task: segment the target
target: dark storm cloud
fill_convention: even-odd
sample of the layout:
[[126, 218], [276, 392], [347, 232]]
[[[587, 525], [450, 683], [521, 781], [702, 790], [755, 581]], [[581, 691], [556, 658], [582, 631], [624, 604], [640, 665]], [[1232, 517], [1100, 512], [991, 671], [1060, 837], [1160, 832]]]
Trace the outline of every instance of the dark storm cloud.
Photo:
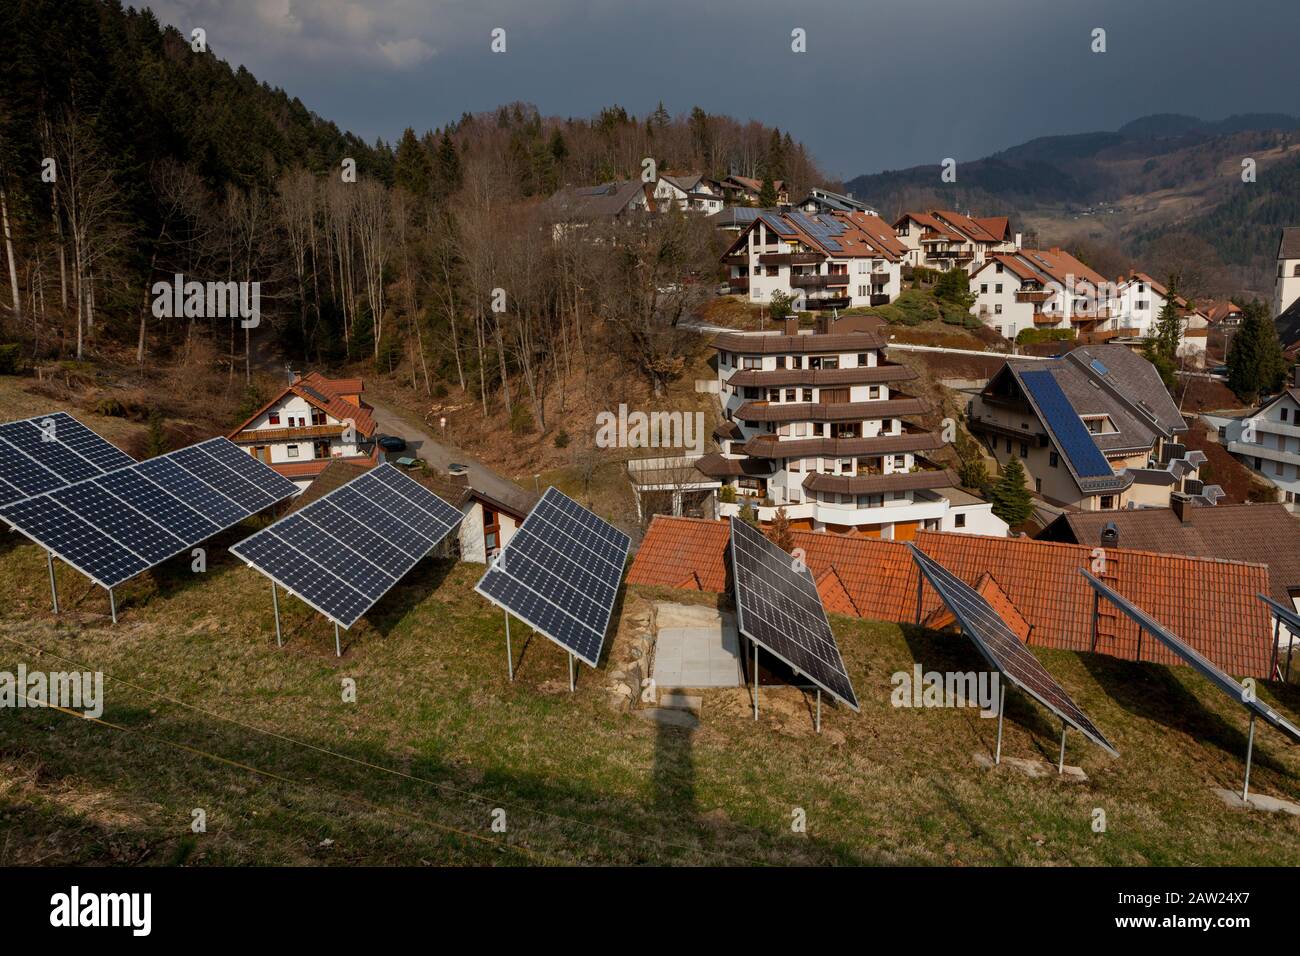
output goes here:
[[[615, 101], [641, 116], [662, 100], [674, 113], [694, 106], [771, 123], [804, 140], [831, 174], [844, 176], [953, 158], [972, 159], [1040, 135], [1110, 129], [1145, 113], [1182, 111], [1213, 119], [1236, 112], [1299, 111], [1300, 64], [1292, 49], [1300, 30], [1300, 4], [1293, 0], [979, 0], [913, 0], [905, 3], [664, 0], [648, 4], [592, 0], [168, 0], [154, 5], [161, 19], [184, 30], [202, 25], [216, 54], [301, 98], [311, 109], [369, 138], [394, 139], [407, 124], [420, 131], [514, 99], [535, 103], [545, 115], [586, 116]], [[490, 53], [490, 32], [505, 28], [507, 53]], [[1092, 29], [1106, 29], [1107, 53], [1091, 53]], [[793, 28], [807, 31], [807, 53], [790, 52]]]

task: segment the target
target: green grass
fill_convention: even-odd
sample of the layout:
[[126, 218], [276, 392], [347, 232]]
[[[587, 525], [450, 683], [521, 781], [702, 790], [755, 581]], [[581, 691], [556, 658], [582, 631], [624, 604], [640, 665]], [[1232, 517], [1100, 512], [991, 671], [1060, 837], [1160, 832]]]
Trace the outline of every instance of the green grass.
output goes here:
[[[422, 864], [731, 863], [1076, 864], [1300, 864], [1300, 819], [1227, 809], [1209, 787], [1239, 787], [1245, 742], [1245, 715], [1190, 671], [1061, 652], [1037, 653], [1122, 752], [1117, 760], [1071, 733], [1066, 760], [1086, 769], [1087, 783], [1029, 778], [1008, 767], [984, 770], [973, 757], [991, 750], [996, 723], [968, 710], [907, 710], [890, 706], [891, 674], [920, 660], [927, 669], [976, 669], [975, 655], [961, 638], [878, 622], [832, 619], [863, 709], [825, 708], [823, 735], [812, 734], [810, 699], [790, 689], [764, 689], [757, 724], [744, 689], [706, 693], [702, 727], [690, 734], [608, 709], [604, 675], [581, 667], [577, 694], [568, 694], [566, 658], [553, 644], [514, 625], [517, 681], [507, 681], [501, 614], [471, 591], [481, 566], [425, 562], [345, 637], [345, 657], [334, 658], [332, 628], [294, 599], [281, 599], [286, 646], [275, 647], [269, 585], [223, 550], [248, 527], [212, 544], [204, 576], [178, 560], [119, 589], [120, 625], [110, 626], [104, 594], [66, 567], [58, 570], [64, 615], [50, 615], [43, 556], [11, 535], [0, 551], [0, 669], [101, 669], [106, 675], [105, 725], [57, 712], [22, 709], [0, 713], [0, 864]], [[1013, 691], [1009, 696], [1003, 754], [1055, 761], [1059, 728], [1045, 711]], [[1281, 796], [1300, 796], [1300, 761], [1276, 733], [1260, 726], [1252, 789]], [[713, 595], [631, 589], [618, 610], [622, 619], [644, 614], [652, 598], [713, 602]], [[806, 810], [808, 834], [790, 832], [791, 811]], [[1095, 807], [1105, 809], [1109, 829], [1095, 834], [1089, 824]], [[189, 831], [194, 808], [207, 811], [207, 833]], [[343, 678], [356, 680], [357, 703], [341, 701]], [[490, 829], [494, 808], [506, 810], [507, 832]], [[1293, 693], [1279, 702], [1294, 714], [1299, 703]]]

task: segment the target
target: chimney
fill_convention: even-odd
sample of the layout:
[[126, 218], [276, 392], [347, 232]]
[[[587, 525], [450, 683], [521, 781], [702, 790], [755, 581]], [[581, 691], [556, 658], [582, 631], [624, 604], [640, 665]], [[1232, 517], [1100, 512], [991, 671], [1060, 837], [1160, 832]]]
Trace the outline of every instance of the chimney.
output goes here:
[[468, 467], [463, 464], [454, 462], [448, 464], [447, 474], [449, 481], [453, 484], [467, 487], [469, 483]]
[[1017, 232], [1014, 237], [1015, 247], [1017, 249], [1022, 249], [1022, 233]]
[[1114, 521], [1108, 521], [1103, 527], [1100, 536], [1100, 544], [1104, 547], [1118, 547], [1119, 543], [1119, 530]]
[[1189, 524], [1191, 520], [1191, 511], [1194, 506], [1191, 501], [1188, 495], [1181, 493], [1173, 493], [1170, 497], [1170, 507], [1180, 524]]
[[785, 317], [783, 321], [784, 325], [784, 334], [788, 336], [799, 335], [799, 321], [798, 317], [794, 315], [790, 315]]

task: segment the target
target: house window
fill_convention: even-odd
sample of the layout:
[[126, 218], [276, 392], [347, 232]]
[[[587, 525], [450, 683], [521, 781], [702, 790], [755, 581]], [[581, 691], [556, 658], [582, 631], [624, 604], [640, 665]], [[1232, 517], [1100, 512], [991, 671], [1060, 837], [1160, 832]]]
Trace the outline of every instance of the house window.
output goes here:
[[995, 313], [997, 315], [1001, 315], [1003, 311], [1003, 305], [1000, 303], [996, 303], [994, 307]]
[[268, 425], [278, 426], [281, 422], [281, 418], [278, 412], [268, 414]]
[[988, 283], [981, 283], [980, 290], [981, 294], [987, 294], [988, 290]]
[[1114, 495], [1103, 495], [1100, 499], [1100, 504], [1101, 510], [1114, 510]]
[[869, 386], [869, 399], [875, 400], [880, 398], [880, 386]]
[[493, 554], [499, 546], [500, 534], [499, 515], [492, 509], [483, 506], [483, 525], [485, 549], [488, 555]]
[[1019, 453], [1021, 458], [1023, 459], [1028, 457], [1029, 448], [1027, 443], [1021, 442], [1019, 445], [1020, 452]]
[[1041, 478], [1035, 478], [1035, 493], [1041, 493], [1042, 485]]
[[1288, 418], [1288, 410], [1285, 406], [1280, 409], [1280, 418], [1282, 422], [1287, 422]]
[[796, 402], [798, 398], [798, 390], [791, 388], [785, 390], [785, 402]]
[[995, 292], [1000, 295], [1003, 291], [1003, 283], [995, 283]]
[[1006, 440], [1006, 450], [1009, 455], [1013, 451], [1012, 441], [1009, 437]]
[[802, 391], [802, 401], [810, 403], [813, 401], [813, 390], [810, 388], [804, 388]]
[[966, 513], [958, 513], [954, 515], [954, 528], [966, 528]]
[[1053, 450], [1049, 455], [1049, 466], [1055, 468], [1059, 466], [1059, 454]]
[[858, 353], [857, 358], [857, 363], [858, 367], [868, 367], [868, 353]]
[[787, 356], [776, 356], [776, 368], [781, 369], [785, 369], [787, 366]]
[[286, 456], [289, 458], [299, 458], [299, 445], [295, 444], [286, 445]]
[[317, 426], [326, 425], [326, 416], [323, 410], [313, 408], [311, 411], [311, 419], [312, 425]]
[[761, 370], [762, 366], [762, 359], [759, 357], [750, 357], [748, 356], [743, 359], [743, 368], [753, 370]]

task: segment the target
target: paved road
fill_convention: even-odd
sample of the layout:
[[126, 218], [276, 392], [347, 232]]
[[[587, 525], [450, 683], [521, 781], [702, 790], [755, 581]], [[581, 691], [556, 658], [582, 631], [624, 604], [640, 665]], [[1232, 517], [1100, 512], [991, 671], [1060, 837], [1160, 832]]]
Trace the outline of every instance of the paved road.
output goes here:
[[465, 465], [469, 472], [471, 485], [488, 495], [509, 501], [522, 490], [531, 493], [531, 489], [526, 489], [492, 471], [462, 450], [436, 440], [405, 417], [380, 403], [368, 399], [379, 433], [400, 436], [407, 442], [413, 457], [421, 458], [431, 467], [445, 473], [449, 464], [453, 462]]

